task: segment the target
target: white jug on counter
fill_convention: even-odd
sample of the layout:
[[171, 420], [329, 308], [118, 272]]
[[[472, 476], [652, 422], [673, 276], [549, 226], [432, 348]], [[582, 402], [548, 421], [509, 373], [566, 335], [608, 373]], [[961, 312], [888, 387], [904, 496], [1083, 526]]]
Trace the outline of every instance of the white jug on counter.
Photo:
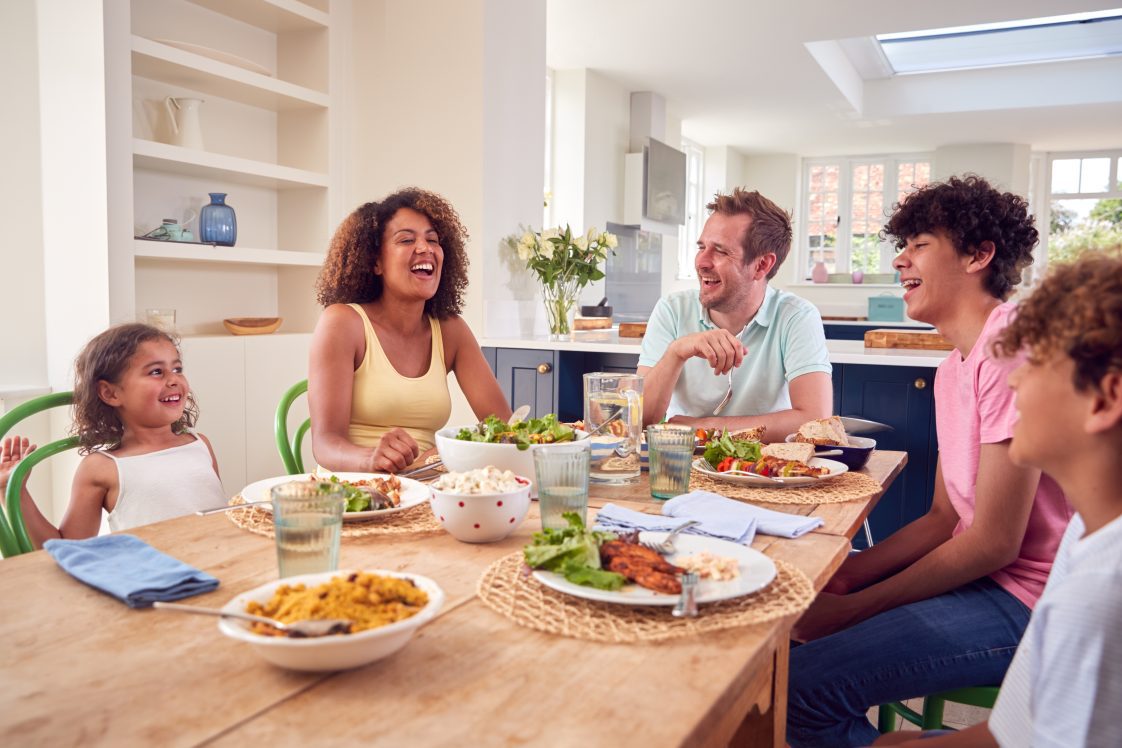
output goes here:
[[169, 115], [172, 137], [171, 144], [200, 150], [204, 149], [200, 118], [200, 107], [204, 100], [195, 98], [167, 97], [164, 102]]

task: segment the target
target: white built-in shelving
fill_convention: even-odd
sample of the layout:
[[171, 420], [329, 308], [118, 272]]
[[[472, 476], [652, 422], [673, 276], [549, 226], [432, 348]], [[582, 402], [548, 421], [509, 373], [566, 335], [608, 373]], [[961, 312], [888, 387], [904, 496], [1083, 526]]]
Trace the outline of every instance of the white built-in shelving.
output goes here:
[[315, 187], [326, 188], [330, 182], [327, 174], [289, 167], [265, 162], [139, 139], [134, 139], [133, 148], [134, 167], [188, 176], [220, 179], [226, 182], [256, 186], [279, 190]]

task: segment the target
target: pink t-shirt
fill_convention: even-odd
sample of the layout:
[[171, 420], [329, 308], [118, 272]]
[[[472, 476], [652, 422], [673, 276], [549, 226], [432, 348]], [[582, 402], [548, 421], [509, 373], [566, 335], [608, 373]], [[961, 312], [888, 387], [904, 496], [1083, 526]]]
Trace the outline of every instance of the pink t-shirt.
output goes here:
[[[1011, 439], [1015, 420], [1014, 393], [1007, 384], [1008, 375], [1021, 363], [1021, 357], [996, 358], [990, 349], [995, 336], [1007, 325], [1016, 307], [1014, 303], [1004, 303], [993, 310], [971, 352], [964, 360], [956, 349], [938, 368], [935, 380], [936, 422], [943, 480], [951, 502], [960, 519], [953, 534], [958, 535], [970, 527], [974, 519], [978, 467], [981, 444], [999, 443]], [[1063, 534], [1073, 512], [1057, 482], [1043, 474], [1037, 489], [1023, 540], [1016, 561], [989, 576], [1004, 589], [1031, 608], [1041, 595]]]

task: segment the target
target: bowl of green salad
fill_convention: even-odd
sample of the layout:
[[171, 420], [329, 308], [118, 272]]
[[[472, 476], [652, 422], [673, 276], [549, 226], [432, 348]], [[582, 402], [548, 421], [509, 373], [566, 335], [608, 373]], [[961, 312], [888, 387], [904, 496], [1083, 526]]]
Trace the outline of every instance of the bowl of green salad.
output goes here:
[[436, 445], [444, 465], [449, 471], [462, 472], [493, 466], [500, 470], [507, 470], [531, 480], [530, 496], [536, 497], [536, 487], [533, 482], [535, 476], [533, 450], [548, 449], [550, 445], [586, 438], [587, 434], [559, 421], [553, 413], [539, 418], [532, 418], [510, 424], [493, 415], [472, 426], [446, 427], [436, 432]]

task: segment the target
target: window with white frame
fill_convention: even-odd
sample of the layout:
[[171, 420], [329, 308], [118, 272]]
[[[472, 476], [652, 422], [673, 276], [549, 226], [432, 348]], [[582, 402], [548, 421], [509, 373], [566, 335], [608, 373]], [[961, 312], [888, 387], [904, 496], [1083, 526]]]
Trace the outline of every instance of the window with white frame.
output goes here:
[[859, 269], [866, 274], [892, 273], [891, 261], [895, 254], [894, 246], [879, 237], [892, 205], [912, 190], [929, 183], [931, 175], [931, 158], [925, 154], [866, 157], [844, 157], [803, 160], [802, 220], [800, 224], [798, 280], [808, 280], [816, 263], [822, 262], [830, 274], [848, 274]]
[[686, 219], [684, 225], [679, 228], [678, 279], [695, 279], [694, 257], [697, 250], [697, 241], [700, 235], [705, 211], [705, 197], [703, 193], [704, 167], [704, 150], [699, 144], [683, 138], [681, 146], [687, 157], [686, 186]]
[[1083, 251], [1096, 250], [1122, 245], [1122, 150], [1054, 154], [1048, 154], [1048, 174], [1047, 215], [1037, 225], [1044, 241], [1046, 263], [1071, 261]]

